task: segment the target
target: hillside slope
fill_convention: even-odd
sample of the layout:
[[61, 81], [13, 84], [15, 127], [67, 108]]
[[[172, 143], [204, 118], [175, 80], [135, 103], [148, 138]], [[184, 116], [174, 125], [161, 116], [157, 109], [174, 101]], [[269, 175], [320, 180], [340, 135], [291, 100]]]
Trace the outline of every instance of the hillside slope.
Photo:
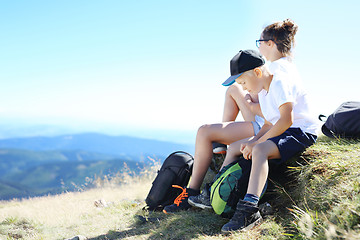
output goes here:
[[112, 160], [101, 160], [75, 161], [56, 161], [31, 167], [19, 172], [13, 173], [8, 173], [0, 177], [0, 200], [6, 200], [14, 198], [24, 198], [52, 194], [57, 194], [68, 191], [76, 191], [80, 189], [91, 187], [94, 185], [93, 181], [100, 177], [105, 176], [109, 178], [113, 178], [123, 171], [127, 172], [131, 171], [135, 175], [147, 164], [139, 162], [129, 161], [118, 159]]
[[44, 164], [59, 162], [77, 162], [99, 160], [113, 160], [116, 158], [112, 155], [102, 154], [81, 150], [63, 150], [41, 151], [37, 151], [18, 149], [0, 149], [0, 178], [10, 174], [19, 173], [27, 169]]
[[[78, 235], [82, 235], [92, 240], [111, 239], [209, 239], [217, 240], [228, 239], [360, 239], [360, 166], [359, 162], [360, 152], [360, 141], [334, 140], [323, 138], [314, 146], [310, 148], [299, 157], [292, 159], [289, 163], [289, 176], [283, 184], [276, 183], [268, 199], [274, 210], [273, 214], [266, 217], [264, 222], [257, 227], [247, 232], [235, 232], [229, 235], [221, 235], [220, 228], [228, 221], [210, 211], [203, 211], [191, 210], [172, 215], [165, 215], [161, 213], [147, 213], [143, 211], [144, 201], [159, 166], [146, 169], [138, 176], [120, 175], [122, 185], [115, 185], [108, 181], [96, 188], [77, 193], [67, 193], [56, 196], [43, 197], [20, 201], [0, 202], [0, 239], [63, 239]], [[145, 217], [148, 221], [140, 221], [138, 215]]]
[[48, 137], [35, 137], [4, 139], [0, 139], [0, 200], [35, 196], [58, 193], [66, 191], [72, 191], [87, 184], [86, 179], [107, 175], [111, 175], [118, 172], [121, 172], [125, 164], [134, 172], [138, 171], [138, 168], [147, 164], [152, 161], [148, 158], [163, 159], [173, 151], [181, 150], [191, 152], [193, 147], [190, 145], [147, 139], [123, 136], [110, 136], [102, 134], [92, 133], [85, 133], [83, 134], [77, 134]]

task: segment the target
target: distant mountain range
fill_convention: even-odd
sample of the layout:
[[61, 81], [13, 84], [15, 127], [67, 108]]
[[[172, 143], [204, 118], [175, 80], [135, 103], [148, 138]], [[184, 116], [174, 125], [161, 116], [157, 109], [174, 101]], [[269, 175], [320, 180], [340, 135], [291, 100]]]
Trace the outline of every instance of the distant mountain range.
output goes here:
[[113, 174], [120, 172], [124, 169], [124, 163], [133, 172], [137, 172], [142, 168], [149, 164], [149, 158], [157, 160], [164, 160], [172, 151], [182, 150], [192, 153], [193, 146], [162, 141], [123, 136], [110, 136], [102, 134], [92, 133], [66, 135], [51, 137], [33, 137], [4, 139], [0, 140], [0, 199], [5, 199], [26, 197], [70, 191], [86, 183], [85, 179], [93, 178], [95, 176], [100, 177]]
[[[99, 177], [103, 179], [105, 175], [109, 178], [123, 172], [124, 169], [131, 169], [128, 174], [137, 173], [148, 165], [143, 162], [139, 163], [132, 161], [128, 161], [119, 159], [105, 160], [71, 161], [45, 161], [42, 163], [36, 162], [28, 163], [28, 159], [24, 158], [17, 164], [26, 166], [17, 168], [13, 165], [11, 169], [0, 177], [0, 199], [5, 200], [13, 198], [21, 198], [35, 196], [39, 196], [47, 194], [55, 194], [67, 191], [81, 190], [85, 187], [91, 187], [94, 181]], [[4, 165], [2, 159], [0, 161], [2, 166]], [[33, 153], [29, 152], [30, 156]]]
[[181, 150], [190, 152], [194, 151], [193, 146], [184, 144], [173, 143], [164, 141], [155, 140], [124, 136], [112, 136], [95, 133], [86, 133], [82, 134], [65, 135], [52, 137], [36, 137], [18, 138], [4, 139], [0, 140], [0, 148], [8, 148], [21, 149], [35, 151], [67, 150], [83, 150], [89, 152], [107, 154], [116, 157], [123, 157], [128, 159], [137, 161], [142, 160], [147, 157], [164, 157], [174, 151]]

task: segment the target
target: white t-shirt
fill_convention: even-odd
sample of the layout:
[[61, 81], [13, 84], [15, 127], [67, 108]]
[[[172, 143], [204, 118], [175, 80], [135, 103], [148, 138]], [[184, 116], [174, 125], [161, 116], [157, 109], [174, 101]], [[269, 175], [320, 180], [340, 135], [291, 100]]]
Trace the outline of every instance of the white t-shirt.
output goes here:
[[273, 76], [268, 92], [264, 89], [259, 92], [259, 101], [261, 110], [266, 120], [270, 122], [274, 125], [280, 118], [280, 114], [279, 107], [284, 104], [289, 102], [293, 102], [293, 113], [294, 117], [292, 127], [295, 128], [300, 128], [305, 132], [316, 135], [317, 126], [316, 119], [311, 115], [307, 94], [303, 89], [301, 79], [295, 65], [285, 58], [282, 58], [269, 64], [269, 69]]

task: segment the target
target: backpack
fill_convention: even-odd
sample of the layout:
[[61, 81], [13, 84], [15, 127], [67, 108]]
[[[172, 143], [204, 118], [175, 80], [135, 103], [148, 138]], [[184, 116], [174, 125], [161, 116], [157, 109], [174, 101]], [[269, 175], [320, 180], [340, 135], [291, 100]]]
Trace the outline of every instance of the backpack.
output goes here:
[[236, 210], [236, 206], [240, 198], [243, 198], [246, 194], [248, 185], [251, 168], [251, 161], [245, 159], [242, 157], [237, 160], [224, 167], [216, 176], [214, 181], [210, 188], [210, 201], [213, 209], [215, 213], [224, 217], [230, 218]]
[[[332, 137], [332, 138], [336, 137], [355, 138], [360, 138], [360, 102], [349, 101], [343, 103], [329, 116], [327, 118], [321, 129], [325, 136]], [[319, 115], [319, 119], [323, 122], [322, 118], [327, 116]]]
[[154, 181], [145, 201], [147, 205], [145, 208], [152, 211], [158, 211], [162, 210], [166, 206], [172, 204], [176, 197], [182, 192], [181, 188], [173, 187], [173, 185], [184, 186], [188, 184], [192, 171], [194, 159], [192, 155], [186, 152], [181, 151], [177, 151], [169, 155], [164, 161]]

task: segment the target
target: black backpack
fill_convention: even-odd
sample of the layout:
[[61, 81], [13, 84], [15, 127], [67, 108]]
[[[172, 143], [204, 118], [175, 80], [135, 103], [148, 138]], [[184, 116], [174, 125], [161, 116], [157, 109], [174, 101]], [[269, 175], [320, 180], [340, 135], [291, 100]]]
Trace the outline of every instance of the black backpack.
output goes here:
[[[328, 116], [326, 121], [323, 125], [321, 129], [326, 136], [334, 138], [335, 137], [356, 138], [360, 138], [360, 102], [348, 101], [350, 102], [345, 102], [338, 107], [332, 114]], [[323, 122], [322, 118], [327, 117], [323, 115], [320, 115], [319, 118]]]
[[172, 185], [177, 185], [183, 187], [187, 185], [191, 176], [194, 159], [192, 155], [186, 152], [181, 151], [177, 151], [169, 155], [165, 160], [162, 165], [155, 179], [152, 184], [150, 191], [145, 201], [147, 205], [145, 208], [151, 211], [161, 211], [164, 207], [173, 203], [175, 199], [182, 191], [180, 188], [172, 187]]

